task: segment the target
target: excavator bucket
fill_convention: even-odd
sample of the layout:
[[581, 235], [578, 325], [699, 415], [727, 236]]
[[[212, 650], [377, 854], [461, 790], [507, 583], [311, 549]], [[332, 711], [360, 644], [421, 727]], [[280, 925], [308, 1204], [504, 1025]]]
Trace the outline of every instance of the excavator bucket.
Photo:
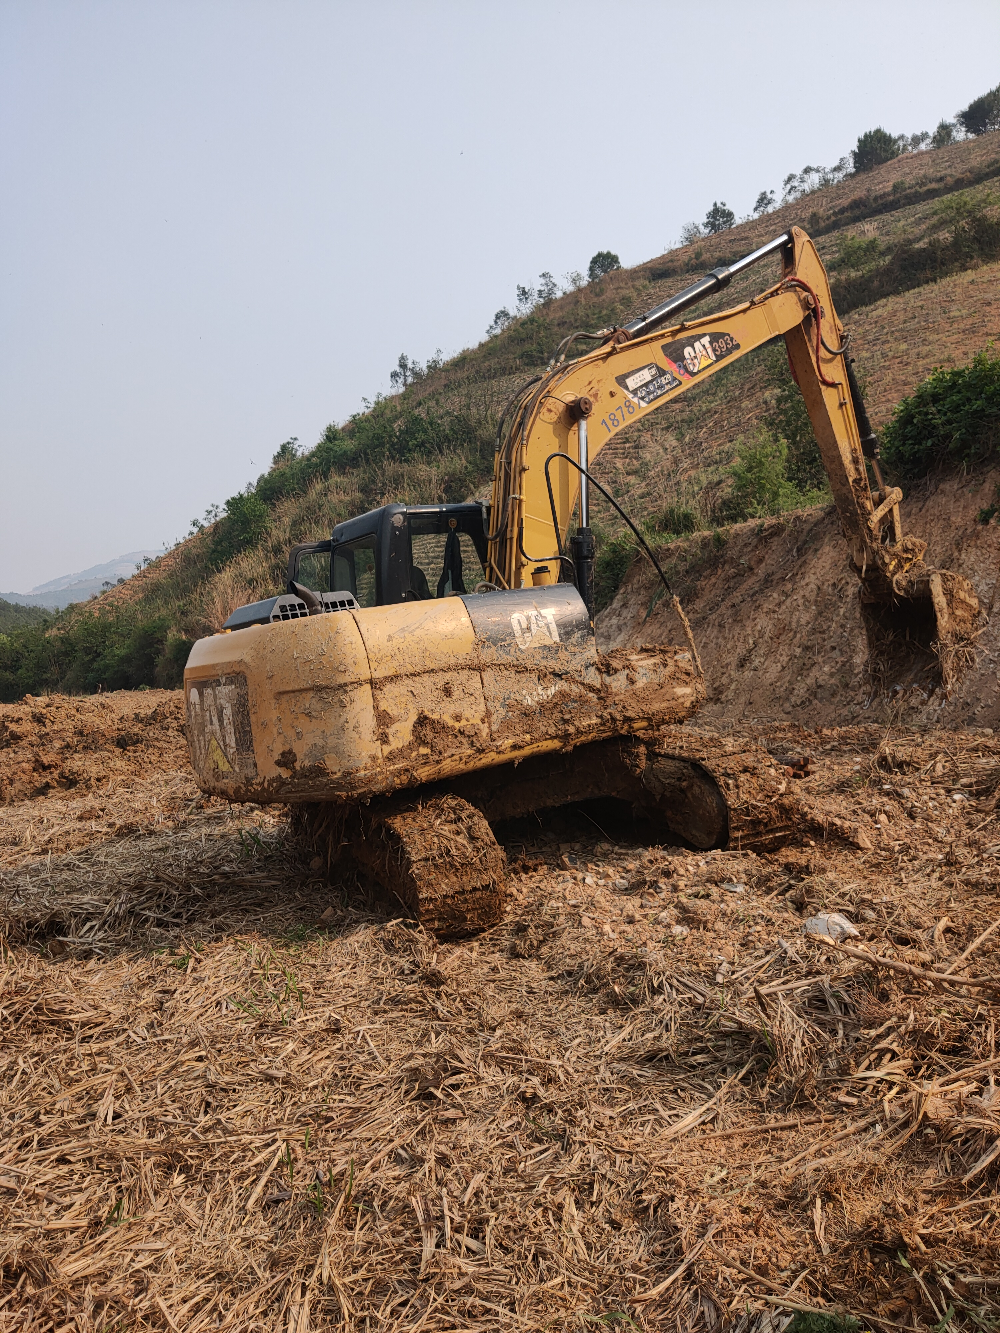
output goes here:
[[979, 600], [968, 581], [953, 572], [927, 567], [919, 560], [904, 573], [893, 577], [890, 596], [874, 596], [863, 580], [861, 594], [862, 615], [869, 649], [868, 669], [873, 683], [880, 693], [888, 694], [915, 687], [927, 694], [939, 689], [947, 695], [975, 661], [976, 622], [980, 612]]

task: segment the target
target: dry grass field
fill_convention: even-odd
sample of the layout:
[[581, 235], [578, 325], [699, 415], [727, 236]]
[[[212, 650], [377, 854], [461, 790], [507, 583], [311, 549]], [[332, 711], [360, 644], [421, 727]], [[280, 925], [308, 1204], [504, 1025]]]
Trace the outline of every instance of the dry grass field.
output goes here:
[[[290, 844], [285, 812], [202, 800], [178, 748], [168, 769], [155, 722], [131, 752], [131, 773], [12, 800], [1, 809], [0, 1328], [34, 1333], [224, 1329], [311, 1330], [716, 1329], [753, 1312], [852, 1312], [869, 1328], [988, 1329], [1000, 1313], [996, 1178], [1000, 1163], [997, 1032], [1000, 743], [985, 731], [917, 732], [870, 727], [808, 731], [787, 725], [697, 738], [735, 752], [770, 747], [777, 786], [802, 817], [752, 846], [707, 854], [637, 843], [612, 809], [560, 812], [501, 829], [511, 865], [509, 909], [501, 926], [473, 940], [441, 944], [348, 878], [331, 883]], [[151, 713], [172, 714], [171, 695], [110, 695], [106, 749]], [[839, 910], [859, 932], [841, 945], [804, 932], [806, 919]], [[38, 701], [0, 708], [0, 723], [22, 730]], [[64, 728], [91, 701], [52, 700]], [[785, 774], [788, 757], [809, 757], [808, 777]]]

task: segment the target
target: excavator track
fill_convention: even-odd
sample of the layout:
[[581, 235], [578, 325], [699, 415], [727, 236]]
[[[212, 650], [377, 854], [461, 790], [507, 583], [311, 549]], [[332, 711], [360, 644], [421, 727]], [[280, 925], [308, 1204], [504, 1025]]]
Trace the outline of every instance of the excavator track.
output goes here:
[[413, 919], [441, 938], [456, 938], [479, 932], [498, 923], [503, 915], [506, 878], [506, 857], [483, 814], [461, 797], [445, 793], [414, 800], [391, 800], [345, 809], [322, 802], [300, 807], [297, 823], [312, 847], [330, 863], [350, 864], [388, 893], [395, 896]]
[[543, 810], [593, 800], [627, 801], [651, 844], [681, 844], [700, 851], [730, 848], [768, 852], [806, 838], [837, 839], [867, 846], [857, 828], [811, 807], [780, 762], [759, 746], [681, 727], [668, 727], [641, 740], [627, 737], [582, 744], [571, 751], [535, 757], [422, 789], [419, 799], [401, 794], [367, 805], [316, 803], [296, 807], [298, 831], [336, 873], [353, 867], [399, 901], [414, 920], [441, 938], [468, 936], [499, 923], [505, 908], [506, 858], [493, 827]]

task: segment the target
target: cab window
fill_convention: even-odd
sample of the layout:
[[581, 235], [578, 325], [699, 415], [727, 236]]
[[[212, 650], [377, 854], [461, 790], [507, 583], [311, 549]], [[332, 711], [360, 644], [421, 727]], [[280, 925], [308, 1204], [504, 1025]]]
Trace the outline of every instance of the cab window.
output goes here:
[[376, 538], [373, 534], [336, 547], [333, 556], [333, 591], [348, 591], [354, 594], [360, 607], [376, 606]]
[[423, 600], [471, 592], [484, 577], [482, 562], [469, 533], [459, 531], [455, 519], [437, 515], [410, 515], [411, 546], [411, 570], [410, 599]]
[[324, 593], [331, 591], [331, 566], [329, 551], [324, 552], [304, 552], [299, 559], [297, 581], [313, 591]]

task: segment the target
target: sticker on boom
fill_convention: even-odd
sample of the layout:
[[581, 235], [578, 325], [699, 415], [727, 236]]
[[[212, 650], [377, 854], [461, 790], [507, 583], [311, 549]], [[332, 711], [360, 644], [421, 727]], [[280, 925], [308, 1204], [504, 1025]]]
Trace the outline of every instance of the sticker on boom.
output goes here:
[[672, 389], [678, 387], [681, 382], [671, 371], [653, 362], [629, 373], [615, 377], [617, 384], [642, 407], [649, 406]]
[[740, 345], [732, 335], [726, 332], [708, 332], [695, 339], [680, 339], [661, 346], [661, 351], [669, 367], [681, 380], [690, 381], [704, 370], [740, 350]]
[[528, 612], [514, 612], [510, 618], [511, 628], [519, 648], [527, 650], [539, 644], [558, 644], [560, 640], [555, 614], [552, 610], [533, 608]]
[[187, 702], [188, 728], [196, 769], [199, 773], [229, 780], [257, 778], [257, 768], [254, 755], [246, 676], [235, 673], [208, 680], [191, 682]]

